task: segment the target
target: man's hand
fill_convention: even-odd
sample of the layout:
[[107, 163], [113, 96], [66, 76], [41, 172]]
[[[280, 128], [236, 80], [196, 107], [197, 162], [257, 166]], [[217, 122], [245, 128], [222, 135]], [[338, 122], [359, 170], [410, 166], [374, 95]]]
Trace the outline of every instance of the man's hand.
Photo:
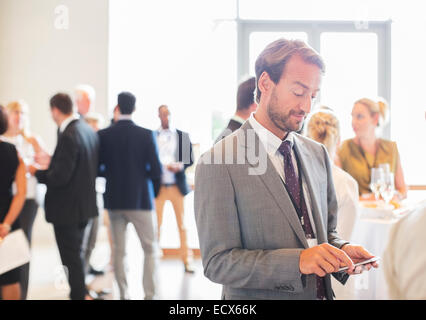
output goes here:
[[176, 173], [183, 170], [183, 163], [179, 162], [174, 162], [176, 163], [171, 163], [166, 166], [166, 168], [170, 171], [174, 173]]
[[38, 153], [37, 153], [34, 158], [35, 163], [37, 164], [40, 169], [41, 170], [45, 170], [49, 167], [51, 159], [51, 157], [48, 153], [42, 151]]
[[349, 266], [348, 273], [353, 272], [354, 268], [354, 264], [350, 257], [344, 251], [337, 248], [327, 243], [322, 244], [308, 249], [303, 250], [300, 255], [299, 266], [300, 272], [303, 274], [315, 274], [322, 277], [329, 273], [338, 272], [340, 267]]
[[[355, 263], [361, 262], [368, 259], [375, 257], [363, 247], [359, 245], [355, 245], [347, 244], [342, 247], [342, 249], [354, 262]], [[378, 269], [379, 266], [377, 262], [373, 262], [362, 266], [358, 266], [355, 270], [347, 270], [348, 275], [349, 274], [355, 274], [362, 273], [362, 270], [369, 270], [373, 267]]]

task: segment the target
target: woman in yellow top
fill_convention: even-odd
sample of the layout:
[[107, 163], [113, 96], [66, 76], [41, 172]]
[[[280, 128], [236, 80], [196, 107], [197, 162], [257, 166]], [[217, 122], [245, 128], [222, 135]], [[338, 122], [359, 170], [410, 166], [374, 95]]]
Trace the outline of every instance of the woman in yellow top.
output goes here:
[[406, 197], [407, 189], [404, 179], [403, 172], [397, 147], [395, 142], [376, 137], [376, 130], [382, 123], [386, 117], [387, 105], [385, 102], [381, 101], [376, 102], [367, 98], [363, 98], [355, 102], [352, 112], [352, 126], [355, 133], [355, 138], [344, 141], [338, 151], [335, 161], [337, 165], [347, 172], [358, 182], [360, 195], [368, 193], [371, 193], [370, 186], [371, 168], [377, 167], [381, 164], [389, 164], [390, 171], [394, 173], [395, 181], [395, 188], [400, 198]]

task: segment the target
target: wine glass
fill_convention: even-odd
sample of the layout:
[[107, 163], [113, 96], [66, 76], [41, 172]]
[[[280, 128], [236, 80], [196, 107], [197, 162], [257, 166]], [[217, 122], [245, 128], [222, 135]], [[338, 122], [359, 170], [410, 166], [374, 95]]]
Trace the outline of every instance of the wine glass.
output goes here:
[[372, 168], [371, 171], [370, 189], [371, 189], [375, 196], [375, 200], [377, 201], [379, 200], [380, 190], [381, 190], [384, 179], [384, 170], [381, 168]]
[[389, 204], [394, 195], [395, 190], [394, 183], [394, 174], [391, 172], [387, 172], [384, 176], [382, 187], [380, 189], [380, 193], [384, 200], [387, 205]]
[[380, 164], [379, 167], [380, 168], [382, 168], [385, 174], [390, 172], [390, 167], [389, 163], [382, 163], [384, 164]]

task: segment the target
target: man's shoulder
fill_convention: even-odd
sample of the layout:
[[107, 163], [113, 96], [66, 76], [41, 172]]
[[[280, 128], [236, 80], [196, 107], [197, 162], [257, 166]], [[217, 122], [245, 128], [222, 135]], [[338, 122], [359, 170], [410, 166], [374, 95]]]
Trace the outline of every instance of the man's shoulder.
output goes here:
[[226, 128], [225, 127], [217, 137], [215, 141], [215, 143], [219, 142], [220, 141], [234, 132], [239, 129], [242, 125], [242, 124], [232, 119], [230, 119]]
[[190, 138], [189, 137], [189, 133], [187, 132], [176, 128], [176, 130], [175, 128], [177, 134], [183, 136]]
[[115, 124], [108, 127], [104, 129], [98, 131], [99, 136], [108, 135], [112, 135], [119, 134], [124, 131], [129, 131], [133, 134], [138, 135], [145, 135], [145, 136], [154, 134], [153, 133], [153, 131], [149, 129], [140, 126], [132, 122], [128, 122], [130, 123], [122, 124]]
[[[238, 154], [238, 148], [241, 148], [241, 141], [239, 136], [240, 134], [238, 130], [218, 141], [208, 150], [201, 155], [200, 159], [200, 163], [207, 164], [226, 164], [231, 163], [230, 159]], [[220, 161], [222, 160], [228, 160], [226, 161]]]
[[227, 129], [229, 129], [233, 131], [235, 131], [241, 127], [242, 125], [243, 124], [233, 119], [230, 119], [229, 123], [228, 121]]
[[[86, 145], [85, 141], [89, 140], [92, 141], [97, 141], [98, 137], [94, 130], [83, 120], [79, 119], [71, 122], [62, 134], [58, 143], [67, 141], [68, 143], [71, 142], [77, 145]], [[81, 138], [84, 137], [84, 139]]]
[[150, 129], [140, 126], [135, 124], [133, 127], [133, 131], [134, 129], [136, 133], [137, 132], [141, 134], [148, 135], [153, 135], [154, 131]]
[[312, 139], [294, 132], [293, 135], [295, 144], [299, 147], [303, 146], [314, 151], [320, 151], [326, 148], [320, 143]]
[[222, 151], [223, 147], [233, 146], [240, 142], [240, 136], [242, 132], [238, 131], [241, 129], [234, 130], [236, 131], [231, 132], [215, 143], [212, 148], [211, 147], [212, 152], [217, 152]]

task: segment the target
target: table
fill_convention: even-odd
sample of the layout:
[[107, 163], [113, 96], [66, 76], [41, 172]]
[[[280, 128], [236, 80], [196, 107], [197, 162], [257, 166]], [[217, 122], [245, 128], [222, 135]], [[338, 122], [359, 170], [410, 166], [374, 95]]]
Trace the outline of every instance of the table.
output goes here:
[[[401, 209], [394, 210], [390, 210], [388, 214], [384, 214], [386, 210], [367, 208], [361, 204], [359, 213], [360, 215], [354, 226], [351, 242], [362, 245], [374, 255], [382, 257], [387, 246], [389, 233], [392, 228], [399, 220], [403, 216], [414, 210], [426, 201], [426, 193], [418, 193], [409, 192], [407, 199], [403, 201]], [[384, 300], [389, 299], [388, 290], [384, 274], [384, 269], [380, 267], [377, 269], [372, 269], [359, 275], [351, 276], [344, 287], [337, 285], [335, 281], [333, 283], [333, 288], [335, 288], [337, 299], [376, 300]]]

